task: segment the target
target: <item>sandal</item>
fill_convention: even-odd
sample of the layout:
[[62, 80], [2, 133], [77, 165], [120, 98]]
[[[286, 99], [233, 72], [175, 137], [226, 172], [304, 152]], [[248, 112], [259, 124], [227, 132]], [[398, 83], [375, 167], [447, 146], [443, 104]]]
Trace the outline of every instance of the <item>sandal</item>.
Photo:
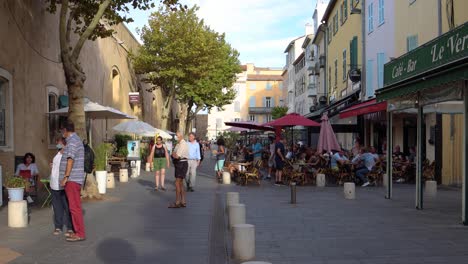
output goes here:
[[158, 187], [156, 187], [155, 186], [154, 191], [158, 191]]
[[85, 239], [86, 238], [79, 237], [75, 235], [73, 236], [72, 236], [66, 239], [66, 241], [71, 242], [75, 242], [84, 241]]
[[174, 203], [170, 205], [169, 204], [168, 208], [180, 208], [183, 206], [179, 203]]
[[163, 191], [166, 191], [166, 188], [164, 187], [159, 188]]
[[53, 235], [57, 235], [56, 236], [61, 234], [62, 232], [62, 230], [58, 228], [56, 228], [53, 233]]
[[69, 238], [75, 235], [73, 231], [72, 230], [69, 230], [65, 233], [65, 237]]
[[186, 203], [181, 203], [180, 206], [184, 208], [186, 207]]

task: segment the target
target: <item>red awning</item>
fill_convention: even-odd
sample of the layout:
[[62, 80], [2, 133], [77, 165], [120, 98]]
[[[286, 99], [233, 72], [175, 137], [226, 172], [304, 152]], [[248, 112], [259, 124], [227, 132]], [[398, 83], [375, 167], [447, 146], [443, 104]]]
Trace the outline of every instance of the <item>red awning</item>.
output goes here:
[[347, 109], [340, 112], [339, 117], [342, 118], [347, 118], [349, 117], [372, 113], [381, 111], [385, 111], [387, 108], [387, 103], [386, 101], [377, 103], [375, 98], [371, 100], [367, 101], [353, 106]]

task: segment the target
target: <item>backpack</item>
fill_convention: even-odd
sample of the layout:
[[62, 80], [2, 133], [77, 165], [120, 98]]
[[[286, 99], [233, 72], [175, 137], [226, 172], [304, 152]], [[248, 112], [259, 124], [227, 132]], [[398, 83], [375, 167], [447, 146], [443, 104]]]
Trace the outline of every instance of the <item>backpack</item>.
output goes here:
[[84, 144], [84, 171], [87, 173], [92, 173], [94, 165], [94, 160], [95, 156], [94, 152], [90, 146], [86, 144]]
[[201, 157], [200, 162], [203, 161], [204, 157], [203, 145], [200, 143], [199, 142], [200, 150], [200, 155]]

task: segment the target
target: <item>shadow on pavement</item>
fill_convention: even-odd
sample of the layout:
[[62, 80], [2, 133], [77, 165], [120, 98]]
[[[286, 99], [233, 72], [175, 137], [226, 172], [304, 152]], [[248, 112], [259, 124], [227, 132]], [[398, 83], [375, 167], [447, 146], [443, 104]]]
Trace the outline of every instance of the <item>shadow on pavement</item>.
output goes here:
[[137, 181], [140, 185], [148, 187], [154, 188], [155, 183], [152, 181], [140, 179], [137, 180], [139, 181]]
[[134, 246], [127, 241], [122, 239], [116, 238], [108, 238], [99, 243], [96, 250], [96, 254], [99, 259], [104, 263], [135, 263], [137, 256]]

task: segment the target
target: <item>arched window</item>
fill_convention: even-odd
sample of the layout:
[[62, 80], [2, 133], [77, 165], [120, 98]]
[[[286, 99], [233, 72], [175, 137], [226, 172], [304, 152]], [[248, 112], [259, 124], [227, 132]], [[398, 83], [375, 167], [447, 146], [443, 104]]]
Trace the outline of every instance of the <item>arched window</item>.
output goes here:
[[117, 103], [120, 101], [121, 97], [120, 92], [121, 94], [120, 85], [120, 76], [119, 72], [117, 68], [113, 68], [112, 71], [112, 87], [113, 99], [113, 103]]
[[[49, 148], [54, 148], [55, 146], [55, 139], [59, 134], [59, 116], [55, 115], [49, 115], [48, 118], [48, 142]], [[54, 111], [58, 109], [59, 109], [58, 104], [59, 92], [57, 88], [53, 86], [47, 86], [47, 111], [50, 112]]]
[[0, 149], [3, 149], [5, 151], [13, 151], [13, 119], [12, 96], [12, 86], [13, 88], [12, 79], [12, 75], [4, 69], [0, 68]]

